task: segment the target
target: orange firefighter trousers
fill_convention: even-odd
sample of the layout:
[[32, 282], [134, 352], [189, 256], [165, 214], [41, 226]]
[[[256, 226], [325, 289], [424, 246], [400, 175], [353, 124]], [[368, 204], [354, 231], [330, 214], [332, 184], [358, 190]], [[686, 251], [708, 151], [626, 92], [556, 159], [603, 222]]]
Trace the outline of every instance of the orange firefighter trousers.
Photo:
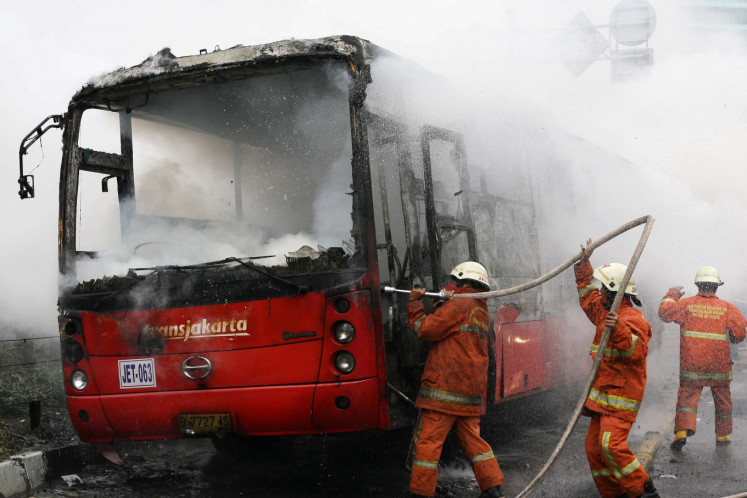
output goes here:
[[435, 496], [438, 473], [438, 463], [444, 442], [450, 430], [454, 425], [459, 443], [465, 455], [470, 462], [477, 481], [482, 491], [504, 483], [505, 479], [489, 444], [480, 437], [479, 416], [459, 416], [431, 410], [422, 409], [415, 429], [414, 438], [415, 451], [413, 456], [410, 489], [412, 493], [425, 496]]
[[632, 423], [609, 415], [593, 412], [585, 442], [587, 457], [594, 481], [600, 494], [604, 498], [618, 497], [626, 494], [632, 497], [639, 496], [643, 493], [643, 487], [649, 477], [627, 444], [627, 439]]
[[[696, 429], [697, 411], [703, 386], [681, 383], [678, 392], [675, 423], [675, 431], [686, 430], [689, 436], [693, 435]], [[726, 436], [732, 434], [732, 402], [729, 383], [724, 385], [714, 385], [710, 386], [715, 406], [715, 432], [718, 437]]]

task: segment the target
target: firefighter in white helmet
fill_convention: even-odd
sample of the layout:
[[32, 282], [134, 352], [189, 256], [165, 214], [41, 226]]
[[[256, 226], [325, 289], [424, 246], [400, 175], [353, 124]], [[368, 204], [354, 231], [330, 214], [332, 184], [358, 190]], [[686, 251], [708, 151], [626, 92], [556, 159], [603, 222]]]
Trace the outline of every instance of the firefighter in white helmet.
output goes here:
[[703, 266], [696, 272], [695, 281], [698, 291], [697, 295], [683, 299], [682, 286], [671, 287], [659, 305], [659, 317], [665, 322], [674, 322], [680, 325], [680, 378], [674, 431], [675, 437], [671, 444], [671, 450], [681, 451], [687, 440], [696, 431], [697, 411], [699, 399], [704, 386], [710, 386], [715, 406], [716, 445], [730, 444], [732, 428], [732, 404], [730, 386], [732, 376], [730, 356], [730, 343], [739, 343], [745, 339], [747, 322], [735, 306], [716, 297], [716, 291], [723, 283], [717, 270], [711, 266]]
[[478, 263], [470, 261], [468, 261], [457, 265], [451, 272], [450, 275], [451, 279], [458, 284], [461, 281], [466, 281], [475, 284], [475, 288], [481, 288], [485, 291], [489, 290], [490, 286], [486, 270], [484, 266]]
[[[585, 248], [582, 244], [582, 257], [574, 267], [580, 305], [596, 329], [590, 353], [594, 357], [599, 354], [601, 338], [606, 327], [611, 327], [611, 333], [603, 352], [604, 356], [582, 413], [591, 418], [585, 441], [585, 448], [592, 476], [602, 498], [616, 498], [621, 496], [651, 498], [659, 497], [653, 482], [628, 446], [627, 438], [643, 398], [647, 379], [646, 360], [651, 332], [651, 326], [633, 304], [640, 306], [635, 280], [631, 277], [624, 291], [621, 286], [627, 267], [618, 263], [607, 264], [593, 270], [589, 260], [592, 251], [587, 249], [591, 243], [589, 239]], [[617, 313], [609, 311], [618, 291], [625, 293]], [[593, 278], [602, 283], [601, 288], [594, 285]]]
[[485, 299], [447, 299], [455, 294], [468, 294], [491, 290], [486, 269], [479, 263], [468, 261], [456, 266], [450, 275], [453, 282], [445, 291], [447, 298], [443, 305], [426, 315], [422, 300], [425, 290], [417, 287], [411, 291], [407, 311], [410, 326], [420, 338], [431, 342], [416, 402], [420, 412], [413, 438], [414, 449], [410, 489], [414, 496], [434, 496], [438, 477], [438, 464], [443, 444], [450, 430], [454, 427], [465, 456], [469, 459], [482, 492], [481, 497], [502, 497], [501, 486], [505, 480], [491, 448], [480, 436], [479, 419], [487, 386], [488, 360], [488, 336], [490, 317]]

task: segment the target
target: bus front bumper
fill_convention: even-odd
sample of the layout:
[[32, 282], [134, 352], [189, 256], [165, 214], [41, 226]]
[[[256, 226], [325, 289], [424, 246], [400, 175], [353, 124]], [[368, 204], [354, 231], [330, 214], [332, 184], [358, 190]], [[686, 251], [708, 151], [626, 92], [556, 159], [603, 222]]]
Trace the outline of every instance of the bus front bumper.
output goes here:
[[[104, 443], [116, 441], [174, 438], [189, 435], [179, 424], [180, 415], [221, 414], [230, 416], [232, 432], [239, 435], [271, 435], [325, 433], [374, 429], [378, 427], [380, 397], [377, 378], [334, 383], [158, 392], [148, 392], [85, 396], [67, 396], [69, 414], [82, 441]], [[211, 435], [209, 431], [198, 435]]]

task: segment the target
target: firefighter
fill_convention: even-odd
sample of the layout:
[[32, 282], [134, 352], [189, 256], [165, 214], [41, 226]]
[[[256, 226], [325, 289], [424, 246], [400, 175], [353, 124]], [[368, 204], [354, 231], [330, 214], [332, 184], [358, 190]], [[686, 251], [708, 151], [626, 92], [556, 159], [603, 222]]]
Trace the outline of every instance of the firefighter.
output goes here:
[[[600, 347], [599, 343], [606, 326], [612, 329], [597, 375], [585, 404], [583, 414], [591, 418], [585, 442], [585, 448], [592, 476], [599, 492], [603, 498], [634, 497], [656, 498], [660, 497], [653, 483], [628, 445], [627, 438], [643, 398], [647, 376], [646, 371], [646, 360], [651, 332], [651, 327], [640, 311], [634, 308], [633, 304], [640, 306], [634, 279], [630, 279], [617, 313], [609, 311], [627, 269], [623, 264], [614, 263], [605, 265], [593, 270], [589, 261], [592, 251], [587, 249], [592, 240], [588, 240], [586, 248], [582, 245], [582, 257], [574, 267], [581, 307], [596, 328], [590, 354], [595, 357]], [[593, 283], [593, 279], [600, 281], [602, 285], [599, 289]]]
[[455, 294], [466, 294], [490, 290], [486, 269], [479, 263], [468, 261], [455, 266], [450, 276], [454, 283], [453, 290], [446, 290], [447, 301], [427, 316], [422, 301], [425, 289], [413, 288], [406, 308], [410, 326], [419, 337], [431, 343], [416, 402], [420, 412], [413, 436], [414, 449], [410, 487], [413, 496], [435, 496], [439, 461], [443, 443], [453, 426], [460, 445], [472, 468], [482, 491], [480, 497], [503, 497], [501, 486], [505, 479], [489, 444], [480, 437], [480, 416], [487, 387], [488, 365], [487, 341], [490, 319], [486, 299], [448, 299]]
[[745, 339], [747, 322], [735, 306], [716, 297], [716, 291], [723, 283], [717, 270], [710, 266], [704, 266], [697, 271], [695, 281], [698, 291], [696, 296], [682, 299], [682, 286], [671, 287], [661, 302], [657, 313], [663, 322], [674, 322], [680, 325], [680, 378], [674, 431], [675, 436], [670, 449], [679, 452], [686, 443], [687, 437], [695, 435], [698, 403], [703, 387], [710, 386], [715, 405], [715, 428], [717, 445], [727, 445], [731, 442], [732, 422], [732, 404], [730, 386], [732, 376], [730, 354], [730, 343], [739, 343]]

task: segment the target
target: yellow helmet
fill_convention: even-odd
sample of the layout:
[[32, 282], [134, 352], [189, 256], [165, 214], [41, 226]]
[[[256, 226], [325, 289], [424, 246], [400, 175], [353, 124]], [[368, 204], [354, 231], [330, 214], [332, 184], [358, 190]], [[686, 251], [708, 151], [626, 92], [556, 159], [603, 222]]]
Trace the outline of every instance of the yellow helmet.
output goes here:
[[[625, 265], [617, 263], [610, 263], [597, 268], [593, 271], [593, 277], [601, 282], [608, 290], [615, 292], [619, 291], [619, 288], [627, 268]], [[634, 296], [638, 295], [634, 277], [632, 274], [624, 293]]]
[[723, 282], [721, 281], [719, 273], [715, 267], [709, 266], [702, 266], [697, 272], [695, 278], [695, 284], [704, 282], [715, 283], [719, 285], [723, 285]]
[[490, 290], [490, 286], [488, 278], [487, 272], [484, 266], [478, 263], [470, 261], [466, 261], [457, 265], [451, 272], [450, 276], [457, 280], [470, 280], [482, 285], [488, 290]]

